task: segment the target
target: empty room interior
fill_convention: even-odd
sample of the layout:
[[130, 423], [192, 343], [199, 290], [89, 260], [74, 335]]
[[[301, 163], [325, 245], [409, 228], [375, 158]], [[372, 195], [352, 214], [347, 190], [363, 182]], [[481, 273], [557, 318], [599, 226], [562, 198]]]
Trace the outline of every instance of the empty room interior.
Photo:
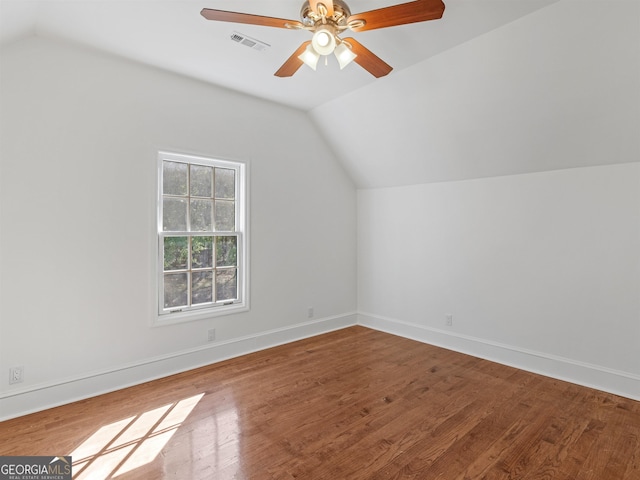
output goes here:
[[[416, 0], [401, 8], [402, 0], [297, 1], [287, 0], [0, 1], [0, 456], [71, 456], [74, 478], [275, 479], [640, 479], [640, 0]], [[331, 56], [315, 43], [329, 31]], [[316, 66], [301, 57], [315, 53]], [[351, 53], [346, 66], [338, 54]]]

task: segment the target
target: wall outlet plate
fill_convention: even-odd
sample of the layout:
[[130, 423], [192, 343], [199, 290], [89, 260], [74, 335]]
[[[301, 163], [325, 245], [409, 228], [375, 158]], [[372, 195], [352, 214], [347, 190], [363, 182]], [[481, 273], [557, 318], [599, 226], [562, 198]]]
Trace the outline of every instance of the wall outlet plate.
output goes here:
[[9, 384], [13, 384], [22, 383], [24, 379], [24, 367], [22, 366], [17, 366], [15, 367], [11, 367], [9, 370]]

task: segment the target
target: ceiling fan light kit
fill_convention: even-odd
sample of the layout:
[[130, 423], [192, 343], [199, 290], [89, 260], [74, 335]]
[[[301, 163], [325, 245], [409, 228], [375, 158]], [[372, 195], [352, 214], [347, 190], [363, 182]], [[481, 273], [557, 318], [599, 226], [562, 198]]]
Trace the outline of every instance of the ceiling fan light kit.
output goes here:
[[418, 0], [353, 15], [345, 2], [341, 0], [308, 0], [303, 5], [300, 12], [301, 21], [297, 21], [203, 8], [201, 15], [209, 20], [251, 24], [291, 29], [303, 29], [312, 32], [312, 39], [303, 43], [285, 62], [275, 74], [279, 77], [291, 77], [304, 63], [315, 70], [320, 56], [327, 56], [333, 53], [337, 59], [341, 70], [353, 60], [377, 78], [386, 75], [392, 70], [390, 66], [353, 38], [342, 39], [339, 35], [346, 30], [357, 32], [438, 19], [442, 17], [445, 7], [443, 0]]
[[313, 48], [311, 44], [308, 44], [302, 54], [297, 57], [305, 64], [311, 68], [315, 71], [320, 56]]
[[334, 53], [341, 69], [342, 69], [347, 65], [353, 61], [357, 56], [352, 50], [348, 47], [346, 42], [343, 41], [335, 48]]
[[317, 28], [312, 37], [312, 46], [317, 53], [321, 55], [328, 55], [333, 53], [337, 42], [336, 41], [335, 29], [328, 25], [322, 25], [321, 27]]
[[352, 52], [347, 43], [341, 40], [335, 33], [335, 29], [328, 25], [326, 25], [317, 29], [314, 33], [310, 45], [307, 46], [305, 50], [298, 58], [306, 65], [315, 70], [320, 56], [327, 56], [333, 53], [335, 55], [341, 70], [354, 60], [357, 55]]

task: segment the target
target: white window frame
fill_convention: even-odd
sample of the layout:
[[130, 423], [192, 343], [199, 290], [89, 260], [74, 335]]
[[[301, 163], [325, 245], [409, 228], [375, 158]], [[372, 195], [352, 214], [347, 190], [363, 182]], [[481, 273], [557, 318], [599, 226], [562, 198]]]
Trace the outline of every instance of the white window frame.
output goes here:
[[[157, 249], [156, 262], [156, 314], [152, 323], [157, 326], [180, 323], [231, 314], [249, 310], [249, 288], [248, 273], [249, 257], [248, 220], [248, 165], [244, 162], [205, 157], [188, 154], [159, 151], [158, 155], [157, 168], [157, 191], [156, 208], [157, 214], [156, 223], [157, 227], [156, 242]], [[177, 231], [163, 232], [163, 161], [176, 162], [232, 169], [236, 172], [235, 179], [236, 202], [235, 217], [235, 230], [231, 235], [237, 237], [237, 298], [232, 301], [223, 301], [179, 308], [164, 308], [164, 238], [168, 236], [221, 236], [228, 232], [203, 232]]]

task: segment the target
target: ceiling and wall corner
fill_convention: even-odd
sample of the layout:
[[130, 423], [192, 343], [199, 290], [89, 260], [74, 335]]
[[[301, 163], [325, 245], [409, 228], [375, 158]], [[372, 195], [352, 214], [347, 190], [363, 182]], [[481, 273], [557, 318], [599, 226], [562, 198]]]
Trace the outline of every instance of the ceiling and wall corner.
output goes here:
[[394, 77], [373, 83], [313, 109], [310, 113], [320, 131], [330, 142], [336, 132], [350, 132], [332, 145], [360, 188], [370, 188], [478, 178], [595, 165], [640, 161], [640, 1], [561, 1], [396, 73]]
[[[395, 68], [389, 76], [377, 80], [357, 66], [340, 71], [334, 59], [314, 72], [304, 67], [293, 78], [281, 79], [272, 74], [306, 37], [308, 32], [203, 20], [198, 11], [205, 6], [296, 19], [299, 8], [284, 0], [216, 0], [215, 5], [197, 0], [159, 2], [152, 0], [106, 1], [0, 0], [0, 40], [4, 45], [28, 35], [59, 38], [306, 111], [360, 188], [476, 178], [599, 164], [638, 161], [640, 146], [630, 138], [638, 135], [640, 121], [638, 57], [640, 53], [639, 0], [449, 0], [441, 20], [358, 33], [358, 39]], [[236, 31], [271, 45], [265, 52], [245, 48], [230, 38]], [[351, 10], [357, 12], [397, 3], [389, 0], [350, 1]]]

